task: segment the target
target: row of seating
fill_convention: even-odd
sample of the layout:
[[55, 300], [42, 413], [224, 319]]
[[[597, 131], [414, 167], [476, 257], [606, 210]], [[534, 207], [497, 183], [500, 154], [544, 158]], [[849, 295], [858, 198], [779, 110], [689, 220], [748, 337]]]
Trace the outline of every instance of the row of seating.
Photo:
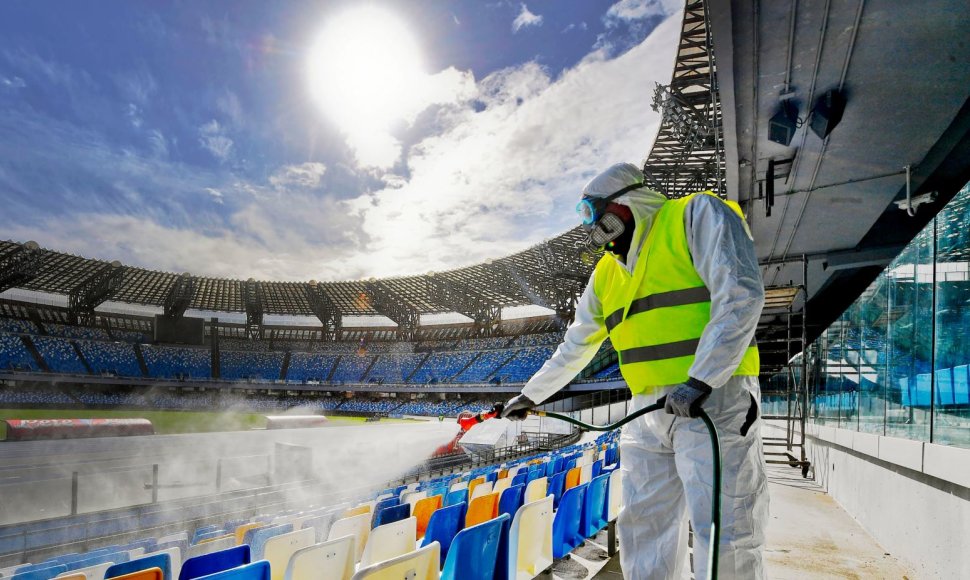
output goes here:
[[[37, 564], [24, 564], [0, 571], [0, 578], [16, 580], [50, 580], [56, 577], [74, 580], [193, 580], [197, 578], [235, 580], [294, 580], [388, 578], [439, 578], [475, 580], [489, 578], [533, 578], [615, 518], [619, 508], [619, 475], [614, 432], [592, 443], [463, 473], [381, 490], [369, 500], [352, 506], [346, 504], [280, 513], [198, 527], [190, 533], [183, 532], [100, 548], [86, 553], [63, 554]], [[555, 492], [546, 486], [550, 476], [564, 476], [564, 488], [556, 508]], [[413, 577], [395, 574], [413, 571]]]

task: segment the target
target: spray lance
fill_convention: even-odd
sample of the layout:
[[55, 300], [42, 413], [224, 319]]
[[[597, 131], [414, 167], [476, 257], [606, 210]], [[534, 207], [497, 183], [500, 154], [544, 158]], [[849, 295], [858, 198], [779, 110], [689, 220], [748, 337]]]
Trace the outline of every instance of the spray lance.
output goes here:
[[[717, 431], [713, 422], [704, 410], [698, 406], [693, 409], [696, 413], [697, 417], [703, 421], [709, 432], [712, 450], [713, 464], [713, 482], [710, 545], [708, 555], [709, 564], [707, 578], [711, 580], [716, 580], [718, 576], [717, 564], [719, 557], [719, 550], [721, 511], [721, 458]], [[665, 407], [666, 397], [662, 397], [655, 403], [640, 409], [613, 423], [605, 425], [596, 425], [584, 422], [564, 414], [532, 409], [527, 412], [531, 415], [556, 419], [575, 425], [582, 431], [612, 431], [646, 414], [657, 411], [663, 411]], [[481, 413], [475, 417], [485, 417], [478, 422], [501, 415], [504, 405], [498, 402], [490, 411]]]

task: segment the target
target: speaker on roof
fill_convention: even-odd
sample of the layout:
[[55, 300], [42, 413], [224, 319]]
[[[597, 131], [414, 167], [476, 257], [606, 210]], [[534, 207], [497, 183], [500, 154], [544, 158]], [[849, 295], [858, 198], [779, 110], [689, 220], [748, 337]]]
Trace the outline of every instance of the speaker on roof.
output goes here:
[[813, 132], [821, 138], [825, 139], [840, 121], [843, 115], [846, 103], [845, 97], [843, 93], [834, 89], [826, 92], [820, 96], [817, 100], [811, 116], [810, 126]]
[[797, 127], [797, 116], [787, 101], [783, 101], [779, 112], [769, 119], [769, 126], [768, 139], [773, 142], [786, 146], [790, 145]]

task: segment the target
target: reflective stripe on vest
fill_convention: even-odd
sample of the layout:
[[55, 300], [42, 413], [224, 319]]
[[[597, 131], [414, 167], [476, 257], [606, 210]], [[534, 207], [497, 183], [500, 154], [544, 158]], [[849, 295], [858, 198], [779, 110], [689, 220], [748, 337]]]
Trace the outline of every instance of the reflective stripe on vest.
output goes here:
[[[656, 216], [632, 274], [610, 254], [606, 254], [597, 265], [594, 275], [594, 289], [606, 312], [605, 323], [612, 342], [619, 355], [621, 373], [633, 392], [637, 394], [654, 391], [658, 387], [685, 382], [702, 334], [710, 318], [710, 293], [694, 268], [688, 246], [684, 217], [688, 203], [695, 195], [714, 194], [704, 192], [665, 202]], [[757, 375], [759, 370], [758, 348], [752, 344], [745, 352], [735, 375]], [[743, 217], [737, 204], [726, 202], [737, 215]]]

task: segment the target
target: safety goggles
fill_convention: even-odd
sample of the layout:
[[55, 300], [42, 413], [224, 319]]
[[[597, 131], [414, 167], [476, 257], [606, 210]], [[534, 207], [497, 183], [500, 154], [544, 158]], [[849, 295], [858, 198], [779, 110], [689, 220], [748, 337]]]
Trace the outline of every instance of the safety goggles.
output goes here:
[[625, 187], [605, 197], [596, 197], [584, 196], [576, 206], [576, 210], [580, 217], [583, 227], [590, 228], [602, 218], [609, 204], [619, 197], [633, 190], [643, 187], [644, 183], [636, 183]]

